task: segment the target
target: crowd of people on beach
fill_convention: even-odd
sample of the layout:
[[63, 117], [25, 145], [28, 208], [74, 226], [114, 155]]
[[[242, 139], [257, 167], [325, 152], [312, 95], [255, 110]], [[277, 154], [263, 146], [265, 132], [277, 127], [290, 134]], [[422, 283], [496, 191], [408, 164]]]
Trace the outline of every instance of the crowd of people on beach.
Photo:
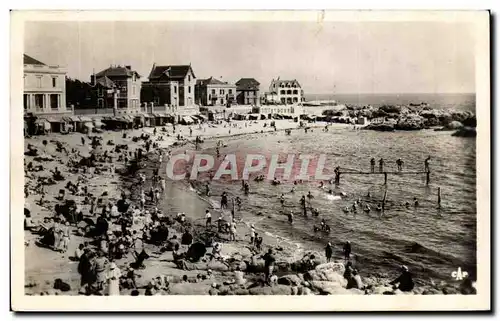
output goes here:
[[[251, 188], [248, 180], [242, 180], [241, 186], [242, 194], [231, 199], [227, 191], [221, 192], [219, 208], [211, 206], [205, 210], [203, 232], [197, 229], [195, 222], [187, 218], [185, 213], [164, 213], [161, 208], [161, 201], [168, 187], [165, 179], [159, 172], [158, 167], [172, 156], [171, 150], [162, 150], [158, 144], [171, 134], [164, 129], [158, 131], [154, 128], [152, 135], [144, 133], [132, 137], [125, 131], [122, 135], [122, 139], [137, 144], [135, 149], [127, 144], [116, 144], [110, 139], [106, 143], [100, 135], [81, 136], [81, 145], [91, 149], [88, 155], [56, 141], [56, 158], [66, 159], [62, 165], [51, 168], [49, 176], [37, 175], [44, 170], [43, 162], [32, 161], [25, 163], [25, 176], [27, 180], [24, 190], [26, 198], [36, 196], [36, 205], [50, 210], [54, 214], [43, 218], [42, 222], [35, 223], [28, 204], [25, 209], [25, 229], [38, 236], [36, 245], [66, 254], [71, 246], [76, 247], [69, 259], [78, 262], [78, 272], [80, 276], [79, 293], [86, 295], [119, 295], [126, 292], [131, 295], [139, 295], [138, 272], [146, 267], [146, 263], [152, 256], [153, 249], [159, 253], [171, 252], [173, 262], [180, 268], [202, 261], [207, 257], [210, 262], [219, 261], [224, 264], [229, 264], [223, 254], [223, 242], [248, 243], [253, 255], [264, 261], [264, 284], [269, 286], [277, 282], [276, 266], [279, 258], [274, 247], [264, 243], [263, 233], [257, 230], [254, 223], [247, 224], [249, 240], [238, 239], [240, 226], [246, 224], [239, 214], [245, 206], [244, 196], [249, 196]], [[313, 206], [314, 195], [310, 191], [297, 197], [299, 210], [289, 209], [297, 204], [289, 204], [284, 192], [279, 194], [278, 200], [289, 223], [294, 224], [294, 212], [318, 218], [319, 226], [313, 226], [314, 232], [324, 232], [326, 240], [331, 229], [323, 216], [319, 222], [320, 210]], [[117, 174], [128, 175], [130, 180], [117, 198], [105, 191], [91, 191], [89, 183], [96, 176], [112, 176]], [[345, 241], [342, 246], [345, 269], [344, 277], [348, 283], [347, 288], [365, 289], [358, 269], [353, 262], [352, 245], [350, 241]], [[170, 280], [164, 275], [159, 275], [146, 282], [145, 295], [168, 294]], [[403, 291], [412, 291], [414, 283], [408, 267], [402, 266], [400, 276], [390, 284]], [[58, 203], [54, 205], [46, 198], [48, 186], [63, 183], [56, 199]], [[333, 262], [335, 250], [331, 241], [324, 248], [326, 263]], [[180, 130], [176, 131], [175, 126], [171, 133], [181, 143], [187, 143]], [[214, 276], [209, 268], [206, 273], [197, 275], [196, 280], [207, 280]], [[40, 157], [35, 147], [28, 144], [27, 156]], [[209, 181], [203, 185], [206, 197], [213, 197]], [[362, 207], [362, 200], [358, 199], [348, 211], [353, 212]], [[225, 145], [220, 139], [215, 147], [218, 158]], [[57, 279], [57, 289], [69, 288], [64, 280]], [[196, 150], [204, 142], [199, 135], [194, 142]], [[296, 186], [303, 183], [295, 180], [289, 194], [294, 195]], [[277, 186], [283, 184], [276, 177], [270, 184]], [[144, 167], [146, 162], [154, 162], [153, 170]], [[398, 170], [402, 170], [404, 162], [398, 158]], [[123, 268], [124, 262], [131, 256], [134, 260]], [[242, 276], [244, 272], [234, 268], [235, 275]], [[425, 161], [425, 167], [428, 172], [430, 156]], [[185, 274], [180, 281], [191, 282]], [[304, 262], [312, 262], [315, 257], [307, 257]], [[193, 129], [188, 126], [189, 136], [193, 137]], [[371, 210], [367, 201], [363, 210]], [[327, 192], [332, 195], [336, 193], [331, 187]], [[415, 197], [413, 206], [420, 206]], [[373, 173], [375, 164], [372, 158], [371, 163]], [[322, 181], [319, 188], [324, 189], [325, 185]], [[253, 181], [261, 182], [258, 175]], [[212, 217], [218, 212], [217, 218]]]

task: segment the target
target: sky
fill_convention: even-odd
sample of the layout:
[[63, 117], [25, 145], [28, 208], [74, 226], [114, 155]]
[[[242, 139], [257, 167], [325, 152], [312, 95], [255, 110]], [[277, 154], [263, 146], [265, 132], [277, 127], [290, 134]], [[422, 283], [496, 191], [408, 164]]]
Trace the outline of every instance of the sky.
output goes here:
[[191, 64], [197, 78], [217, 77], [225, 81], [234, 82], [241, 78], [256, 78], [261, 84], [261, 91], [267, 91], [272, 78], [297, 79], [306, 93], [316, 94], [369, 93], [475, 93], [474, 31], [466, 23], [436, 22], [205, 22], [151, 22], [145, 21], [129, 22], [27, 22], [25, 26], [25, 53], [47, 64], [65, 66], [69, 77], [88, 81], [94, 69], [96, 73], [112, 65], [130, 65], [146, 80], [153, 65]]

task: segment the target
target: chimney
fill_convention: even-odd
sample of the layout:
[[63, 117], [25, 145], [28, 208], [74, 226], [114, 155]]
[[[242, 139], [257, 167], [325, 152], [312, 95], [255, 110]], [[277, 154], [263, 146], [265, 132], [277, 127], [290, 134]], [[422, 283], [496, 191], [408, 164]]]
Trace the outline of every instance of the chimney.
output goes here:
[[131, 65], [126, 65], [125, 68], [131, 70]]

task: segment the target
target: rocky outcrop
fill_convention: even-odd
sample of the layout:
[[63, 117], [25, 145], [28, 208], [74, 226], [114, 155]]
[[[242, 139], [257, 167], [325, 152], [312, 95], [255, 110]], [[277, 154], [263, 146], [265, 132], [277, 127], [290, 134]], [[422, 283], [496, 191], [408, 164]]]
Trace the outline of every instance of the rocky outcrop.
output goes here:
[[383, 131], [394, 131], [395, 129], [394, 124], [386, 122], [382, 123], [372, 123], [364, 127], [364, 129], [368, 130]]
[[436, 130], [441, 131], [450, 131], [459, 129], [463, 127], [463, 125], [461, 122], [457, 121], [451, 121], [443, 127], [439, 129]]
[[476, 137], [477, 135], [476, 128], [468, 127], [463, 127], [452, 134], [452, 136], [461, 137]]
[[394, 127], [397, 130], [420, 130], [425, 128], [424, 120], [425, 119], [419, 116], [413, 115], [411, 117], [401, 118], [399, 119]]

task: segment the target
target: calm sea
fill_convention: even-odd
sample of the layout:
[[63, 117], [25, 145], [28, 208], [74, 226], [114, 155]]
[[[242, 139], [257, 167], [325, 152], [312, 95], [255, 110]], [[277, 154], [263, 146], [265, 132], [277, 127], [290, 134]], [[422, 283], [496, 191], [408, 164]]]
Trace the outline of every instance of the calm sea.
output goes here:
[[[405, 171], [424, 171], [424, 158], [431, 156], [431, 174], [429, 187], [425, 183], [425, 174], [405, 175], [389, 175], [387, 189], [388, 206], [384, 217], [374, 210], [369, 213], [359, 210], [356, 215], [344, 213], [343, 208], [360, 198], [374, 208], [380, 203], [384, 194], [383, 175], [343, 175], [336, 192], [345, 192], [348, 196], [341, 199], [334, 199], [314, 181], [297, 185], [292, 194], [293, 181], [284, 181], [282, 185], [272, 186], [269, 181], [257, 182], [250, 179], [250, 195], [244, 196], [241, 189], [241, 182], [212, 182], [213, 200], [218, 202], [220, 193], [227, 191], [231, 198], [238, 196], [243, 200], [242, 210], [236, 215], [248, 223], [255, 223], [257, 228], [294, 241], [303, 248], [321, 251], [329, 240], [336, 247], [336, 254], [340, 257], [342, 243], [348, 240], [352, 243], [356, 263], [362, 275], [374, 275], [382, 277], [392, 277], [398, 273], [398, 266], [405, 264], [410, 268], [420, 282], [444, 281], [453, 284], [451, 273], [459, 267], [475, 275], [476, 261], [476, 140], [472, 138], [453, 137], [450, 132], [439, 132], [431, 130], [392, 133], [336, 128], [327, 132], [317, 129], [306, 134], [303, 130], [293, 131], [290, 137], [281, 132], [223, 139], [228, 146], [220, 149], [222, 155], [233, 153], [241, 155], [252, 153], [271, 155], [280, 154], [284, 160], [287, 154], [328, 154], [324, 172], [332, 174], [335, 167], [339, 166], [343, 169], [369, 171], [370, 157], [385, 158], [387, 169], [396, 171], [395, 160], [400, 157], [405, 163]], [[474, 111], [474, 95], [449, 95], [440, 96], [380, 95], [373, 97], [349, 95], [349, 99], [335, 96], [340, 103], [383, 104], [393, 104], [424, 101], [435, 107]], [[174, 188], [164, 203], [167, 211], [187, 211], [199, 214], [201, 220], [207, 203], [196, 201], [196, 193], [176, 193]], [[320, 210], [319, 217], [302, 217], [298, 199], [309, 192], [313, 194], [310, 205]], [[329, 235], [313, 232], [313, 225], [319, 225], [322, 218], [332, 227]], [[204, 143], [204, 153], [215, 154], [215, 140]], [[442, 209], [437, 209], [437, 192], [439, 186], [442, 192]], [[289, 225], [285, 214], [291, 211], [295, 214], [294, 225]], [[418, 199], [419, 207], [407, 207], [402, 204], [408, 201], [413, 204], [414, 197]], [[285, 193], [285, 208], [281, 207], [279, 196]], [[278, 172], [278, 179], [283, 174]]]
[[306, 94], [305, 97], [307, 101], [324, 100], [334, 100], [341, 104], [366, 105], [371, 105], [377, 107], [385, 104], [394, 105], [404, 105], [412, 103], [419, 103], [424, 102], [428, 103], [430, 107], [440, 109], [453, 109], [467, 111], [475, 111], [475, 94], [434, 94], [425, 93], [421, 94]]

